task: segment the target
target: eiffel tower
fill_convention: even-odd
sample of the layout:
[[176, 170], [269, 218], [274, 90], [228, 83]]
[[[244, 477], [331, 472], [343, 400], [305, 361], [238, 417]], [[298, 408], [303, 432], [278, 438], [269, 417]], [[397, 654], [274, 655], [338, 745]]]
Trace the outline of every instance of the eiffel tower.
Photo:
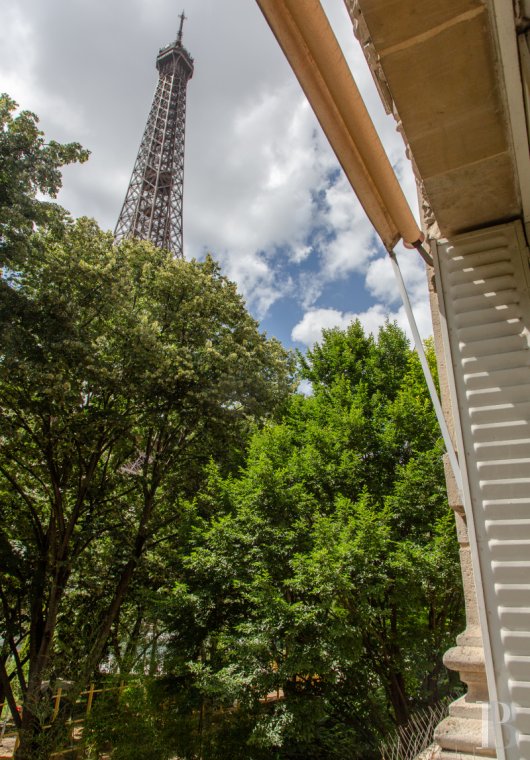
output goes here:
[[115, 241], [132, 237], [152, 241], [154, 245], [168, 249], [177, 257], [183, 257], [183, 226], [182, 221], [186, 96], [187, 84], [193, 73], [193, 59], [182, 45], [182, 33], [185, 17], [183, 12], [180, 16], [180, 25], [176, 41], [161, 49], [156, 60], [159, 79], [123, 206], [115, 230]]

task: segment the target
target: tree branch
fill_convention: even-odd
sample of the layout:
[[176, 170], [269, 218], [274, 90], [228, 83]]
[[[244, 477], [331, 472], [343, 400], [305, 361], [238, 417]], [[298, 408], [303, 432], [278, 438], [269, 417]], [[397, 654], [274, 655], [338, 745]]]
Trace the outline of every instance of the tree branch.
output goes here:
[[36, 531], [38, 543], [42, 546], [45, 540], [45, 533], [37, 512], [29, 496], [25, 492], [16, 479], [0, 464], [0, 471], [27, 505], [31, 515]]

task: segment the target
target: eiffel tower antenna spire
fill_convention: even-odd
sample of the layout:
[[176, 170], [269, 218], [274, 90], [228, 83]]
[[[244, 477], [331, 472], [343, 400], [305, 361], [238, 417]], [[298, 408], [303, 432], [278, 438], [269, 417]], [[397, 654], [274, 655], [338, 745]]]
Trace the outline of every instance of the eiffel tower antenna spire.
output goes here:
[[182, 43], [182, 39], [183, 25], [187, 17], [185, 16], [184, 11], [179, 15], [180, 21], [180, 25], [177, 38], [177, 43], [180, 44]]

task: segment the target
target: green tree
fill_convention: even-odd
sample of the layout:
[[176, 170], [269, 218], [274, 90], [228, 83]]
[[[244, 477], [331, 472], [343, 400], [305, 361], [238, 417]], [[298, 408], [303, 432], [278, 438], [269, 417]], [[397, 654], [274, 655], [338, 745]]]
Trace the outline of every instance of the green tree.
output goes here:
[[89, 153], [77, 143], [61, 144], [54, 141], [46, 142], [43, 132], [38, 129], [38, 117], [27, 110], [14, 115], [18, 105], [6, 94], [0, 94], [0, 265], [17, 269], [24, 260], [28, 252], [27, 244], [36, 227], [61, 226], [66, 213], [58, 204], [36, 198], [39, 193], [55, 198], [61, 187], [61, 167], [67, 164], [86, 161]]
[[[279, 424], [272, 422], [254, 435], [241, 476], [225, 478], [213, 470], [207, 486], [195, 500], [197, 528], [191, 535], [189, 556], [182, 559], [187, 572], [177, 586], [172, 609], [174, 669], [193, 673], [213, 716], [216, 706], [236, 703], [252, 718], [239, 756], [252, 758], [260, 747], [279, 758], [377, 757], [377, 743], [392, 724], [406, 722], [412, 709], [436, 701], [449, 687], [440, 658], [462, 623], [462, 601], [454, 521], [446, 500], [439, 433], [417, 357], [396, 325], [387, 324], [376, 339], [365, 335], [359, 322], [344, 331], [330, 330], [302, 362], [302, 372], [313, 384], [312, 398], [294, 397]], [[262, 700], [280, 688], [284, 699], [271, 703]], [[210, 503], [217, 506], [212, 520]]]
[[[288, 356], [278, 343], [260, 334], [236, 290], [210, 258], [203, 263], [180, 261], [145, 242], [131, 241], [115, 246], [111, 235], [102, 233], [92, 221], [82, 219], [63, 228], [60, 235], [47, 231], [17, 274], [4, 288], [0, 312], [2, 355], [0, 363], [0, 487], [3, 493], [1, 542], [8, 550], [2, 555], [2, 597], [13, 666], [23, 697], [19, 758], [45, 756], [56, 739], [54, 731], [41, 733], [51, 708], [42, 686], [59, 678], [71, 680], [70, 699], [83, 688], [107, 652], [112, 631], [128, 593], [158, 547], [175, 538], [185, 511], [183, 504], [201, 485], [204, 468], [212, 458], [225, 471], [241, 460], [250, 428], [281, 405], [291, 385]], [[18, 667], [21, 638], [28, 651], [28, 667]], [[3, 684], [12, 702], [13, 685], [4, 667]]]

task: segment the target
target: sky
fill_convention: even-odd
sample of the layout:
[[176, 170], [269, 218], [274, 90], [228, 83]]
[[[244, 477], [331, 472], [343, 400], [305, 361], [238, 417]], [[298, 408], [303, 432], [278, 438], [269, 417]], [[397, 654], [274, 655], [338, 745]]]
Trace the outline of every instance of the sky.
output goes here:
[[[63, 142], [78, 141], [92, 152], [88, 163], [65, 168], [59, 201], [75, 216], [93, 216], [104, 229], [114, 229], [123, 202], [157, 82], [155, 60], [159, 49], [175, 39], [182, 9], [187, 14], [182, 42], [196, 62], [194, 74], [188, 85], [184, 193], [184, 250], [186, 258], [202, 259], [209, 252], [220, 262], [223, 272], [235, 282], [262, 329], [288, 346], [303, 350], [321, 339], [322, 328], [344, 327], [358, 317], [367, 331], [375, 333], [388, 317], [409, 332], [390, 263], [333, 154], [295, 78], [254, 0], [150, 0], [0, 0], [0, 90], [9, 93], [25, 109], [35, 111], [48, 138]], [[416, 191], [412, 171], [393, 117], [386, 116], [342, 0], [323, 0], [323, 5], [409, 202], [417, 217]], [[416, 251], [397, 251], [422, 336], [431, 334], [425, 267]]]

